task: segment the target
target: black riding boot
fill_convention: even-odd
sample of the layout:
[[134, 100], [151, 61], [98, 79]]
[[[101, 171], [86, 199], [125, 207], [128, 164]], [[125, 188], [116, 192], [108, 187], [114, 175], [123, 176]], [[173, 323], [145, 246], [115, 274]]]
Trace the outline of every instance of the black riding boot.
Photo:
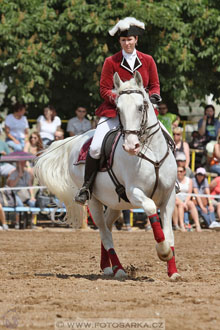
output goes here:
[[99, 165], [100, 159], [95, 159], [90, 156], [88, 151], [88, 153], [86, 159], [85, 169], [84, 182], [84, 183], [81, 189], [80, 189], [75, 197], [75, 202], [84, 205], [89, 198], [90, 200], [91, 192], [92, 194], [92, 189], [99, 167]]

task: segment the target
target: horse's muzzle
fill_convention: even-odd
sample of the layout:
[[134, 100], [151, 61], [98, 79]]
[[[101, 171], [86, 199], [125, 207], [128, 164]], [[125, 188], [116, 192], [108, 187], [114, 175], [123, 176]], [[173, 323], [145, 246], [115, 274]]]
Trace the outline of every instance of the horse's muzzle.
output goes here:
[[140, 149], [140, 143], [138, 138], [137, 135], [133, 134], [129, 134], [125, 136], [125, 141], [123, 145], [124, 150], [130, 154], [131, 155], [137, 155], [139, 153]]

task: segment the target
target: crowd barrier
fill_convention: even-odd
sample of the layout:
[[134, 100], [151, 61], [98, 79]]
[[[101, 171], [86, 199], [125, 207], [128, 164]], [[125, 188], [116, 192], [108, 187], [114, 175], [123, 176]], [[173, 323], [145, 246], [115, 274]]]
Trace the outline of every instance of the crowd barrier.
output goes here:
[[[66, 213], [66, 208], [57, 206], [55, 207], [46, 207], [42, 208], [38, 207], [20, 206], [13, 206], [15, 207], [7, 206], [3, 206], [3, 210], [7, 213], [19, 213], [19, 227], [24, 229], [27, 228], [29, 220], [28, 215], [43, 213], [48, 215], [49, 213], [51, 221], [54, 221], [54, 217], [56, 212], [61, 214]], [[178, 193], [184, 196], [190, 195], [192, 197], [205, 197], [213, 199], [220, 199], [220, 195], [203, 194], [187, 193]], [[44, 186], [31, 186], [29, 187], [12, 187], [14, 188], [6, 187], [0, 188], [0, 191], [9, 190], [33, 189], [46, 189], [46, 187]], [[131, 209], [130, 212], [131, 210], [130, 221], [132, 227], [133, 225], [133, 214], [136, 213], [145, 213], [144, 209], [138, 208], [136, 209]], [[32, 223], [30, 220], [30, 228], [32, 227]], [[84, 227], [85, 229], [85, 224]]]
[[[33, 225], [31, 218], [32, 214], [36, 214], [43, 213], [51, 216], [50, 217], [50, 218], [53, 222], [54, 214], [55, 212], [62, 213], [66, 213], [66, 209], [64, 208], [56, 208], [58, 207], [52, 208], [48, 208], [30, 207], [26, 206], [20, 207], [22, 206], [13, 207], [3, 206], [3, 209], [5, 213], [11, 213], [9, 212], [15, 213], [19, 213], [19, 228], [21, 229], [25, 229], [29, 226], [31, 229]], [[38, 223], [34, 223], [35, 226]], [[30, 217], [28, 216], [29, 214], [30, 216]]]
[[[24, 205], [26, 206], [13, 206], [15, 207], [9, 206], [4, 206], [2, 207], [5, 213], [11, 213], [9, 212], [15, 213], [19, 213], [19, 227], [25, 229], [28, 225], [29, 219], [28, 215], [43, 213], [49, 215], [51, 220], [54, 221], [55, 213], [66, 213], [66, 208], [57, 206], [53, 207], [46, 207], [42, 208], [38, 207], [31, 207]], [[44, 186], [32, 186], [28, 187], [6, 187], [0, 188], [0, 191], [7, 191], [11, 190], [15, 191], [18, 190], [37, 189], [35, 190], [41, 189], [45, 189], [48, 187]], [[32, 221], [30, 221], [30, 227], [32, 227]]]

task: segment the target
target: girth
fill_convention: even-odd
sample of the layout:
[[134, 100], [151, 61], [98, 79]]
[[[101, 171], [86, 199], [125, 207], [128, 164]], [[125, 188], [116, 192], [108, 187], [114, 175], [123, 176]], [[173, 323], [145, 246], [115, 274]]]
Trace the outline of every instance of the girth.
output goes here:
[[102, 144], [101, 155], [100, 165], [106, 164], [106, 168], [109, 175], [111, 179], [115, 186], [115, 190], [118, 195], [119, 201], [120, 202], [121, 197], [124, 201], [129, 202], [128, 198], [126, 194], [125, 187], [120, 183], [115, 174], [112, 168], [113, 167], [114, 155], [116, 148], [117, 145], [122, 134], [119, 128], [117, 128], [109, 131], [105, 136]]

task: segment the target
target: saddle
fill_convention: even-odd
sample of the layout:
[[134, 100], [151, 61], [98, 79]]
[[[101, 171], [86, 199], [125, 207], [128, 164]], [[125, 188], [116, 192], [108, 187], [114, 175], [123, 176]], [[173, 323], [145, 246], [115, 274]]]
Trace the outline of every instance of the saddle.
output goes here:
[[[100, 162], [99, 171], [103, 172], [107, 171], [116, 188], [116, 194], [117, 192], [119, 199], [119, 203], [121, 198], [127, 202], [129, 202], [129, 201], [126, 195], [125, 188], [118, 180], [114, 173], [112, 169], [114, 158], [115, 151], [118, 143], [122, 134], [119, 128], [111, 130], [104, 137], [101, 149], [101, 155]], [[85, 163], [87, 154], [93, 138], [91, 138], [85, 142], [80, 151], [79, 156], [77, 162], [73, 165], [77, 165]]]

